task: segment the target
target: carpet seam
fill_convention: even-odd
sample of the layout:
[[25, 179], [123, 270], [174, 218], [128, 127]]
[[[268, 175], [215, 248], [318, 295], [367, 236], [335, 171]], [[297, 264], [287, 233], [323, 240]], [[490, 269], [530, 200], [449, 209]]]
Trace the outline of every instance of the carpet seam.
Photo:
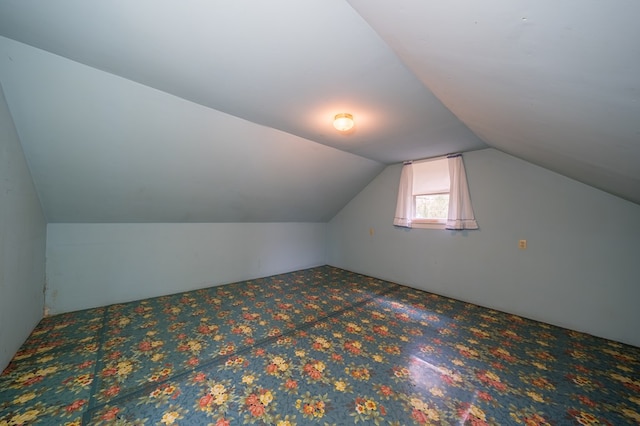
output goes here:
[[102, 359], [106, 330], [108, 321], [109, 307], [105, 307], [103, 315], [102, 324], [97, 336], [98, 346], [96, 353], [96, 361], [94, 369], [93, 378], [86, 410], [82, 416], [82, 423], [83, 425], [87, 424], [88, 419], [84, 418], [92, 411], [95, 400], [94, 396], [97, 390], [98, 384], [98, 376], [103, 364]]

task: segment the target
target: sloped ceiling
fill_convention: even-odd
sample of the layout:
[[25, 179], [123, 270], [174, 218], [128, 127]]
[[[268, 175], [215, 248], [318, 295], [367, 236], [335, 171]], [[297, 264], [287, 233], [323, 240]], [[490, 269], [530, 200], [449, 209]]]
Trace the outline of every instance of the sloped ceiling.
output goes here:
[[[327, 221], [388, 163], [492, 146], [635, 202], [640, 201], [640, 33], [633, 20], [640, 10], [636, 2], [619, 0], [606, 4], [589, 0], [558, 2], [361, 0], [185, 1], [152, 0], [95, 2], [76, 0], [38, 1], [0, 1], [0, 80], [49, 222], [160, 222]], [[356, 130], [342, 135], [330, 126], [334, 114], [350, 111], [356, 118]]]
[[640, 204], [640, 25], [636, 22], [640, 12], [640, 2], [629, 0], [600, 1], [596, 0], [538, 1], [491, 0], [479, 2], [471, 0], [445, 1], [421, 0], [349, 0], [354, 7], [381, 36], [423, 83], [480, 138], [493, 147]]
[[3, 72], [3, 87], [49, 222], [254, 222], [277, 221], [327, 221], [383, 168], [380, 163], [244, 120], [87, 66], [5, 39], [0, 41], [1, 48], [8, 53], [9, 65]]

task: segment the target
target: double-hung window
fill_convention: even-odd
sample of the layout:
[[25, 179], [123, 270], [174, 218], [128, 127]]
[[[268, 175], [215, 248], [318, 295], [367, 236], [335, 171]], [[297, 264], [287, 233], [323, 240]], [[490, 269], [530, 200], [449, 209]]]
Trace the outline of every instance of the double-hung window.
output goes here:
[[413, 218], [412, 223], [416, 225], [423, 224], [446, 224], [449, 206], [449, 196], [450, 186], [449, 167], [447, 158], [441, 158], [437, 159], [427, 160], [413, 162], [413, 188], [412, 192], [413, 210]]
[[430, 159], [405, 163], [402, 170], [394, 219], [394, 225], [402, 227], [434, 227], [452, 230], [479, 229], [474, 215], [461, 154], [454, 154], [444, 158]]

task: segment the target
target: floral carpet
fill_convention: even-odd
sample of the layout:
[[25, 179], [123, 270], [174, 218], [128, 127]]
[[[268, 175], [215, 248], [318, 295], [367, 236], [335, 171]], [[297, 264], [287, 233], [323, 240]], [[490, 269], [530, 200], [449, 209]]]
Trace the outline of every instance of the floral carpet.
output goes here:
[[65, 425], [95, 424], [138, 425], [331, 425], [360, 424], [393, 425], [539, 425], [640, 424], [640, 349], [480, 307], [332, 267], [326, 266], [281, 275], [146, 300], [53, 316], [43, 319], [0, 377], [0, 426], [30, 424]]

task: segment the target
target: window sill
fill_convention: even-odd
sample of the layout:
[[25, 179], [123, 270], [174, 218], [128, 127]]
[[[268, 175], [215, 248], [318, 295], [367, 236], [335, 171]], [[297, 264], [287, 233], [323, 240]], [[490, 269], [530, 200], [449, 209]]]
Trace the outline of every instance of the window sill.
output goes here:
[[421, 229], [439, 229], [444, 230], [446, 225], [445, 223], [427, 222], [412, 222], [412, 228]]

